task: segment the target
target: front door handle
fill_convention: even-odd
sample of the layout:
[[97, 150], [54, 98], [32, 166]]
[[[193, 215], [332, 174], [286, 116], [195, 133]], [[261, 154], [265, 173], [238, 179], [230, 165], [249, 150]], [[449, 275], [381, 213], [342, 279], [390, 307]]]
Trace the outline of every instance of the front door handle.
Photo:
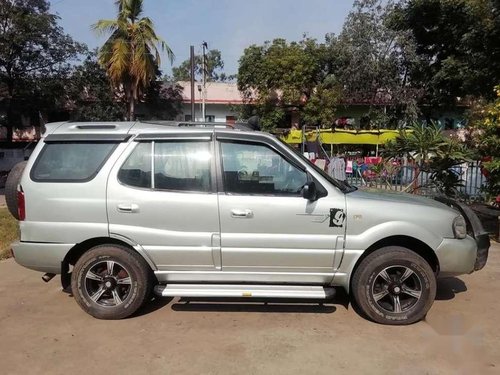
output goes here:
[[253, 211], [249, 209], [232, 209], [231, 212], [231, 217], [236, 218], [252, 218], [253, 216]]
[[135, 213], [139, 212], [139, 206], [136, 204], [119, 204], [118, 203], [117, 208], [119, 212], [128, 213]]

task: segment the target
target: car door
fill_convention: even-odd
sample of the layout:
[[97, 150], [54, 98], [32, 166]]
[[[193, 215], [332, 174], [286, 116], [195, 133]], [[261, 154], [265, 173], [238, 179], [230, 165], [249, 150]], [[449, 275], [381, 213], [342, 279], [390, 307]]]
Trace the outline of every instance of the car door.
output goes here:
[[107, 193], [107, 206], [110, 236], [126, 239], [140, 246], [160, 271], [168, 272], [185, 271], [215, 271], [221, 269], [220, 246], [220, 234], [218, 206], [215, 184], [215, 165], [213, 155], [212, 133], [196, 133], [187, 135], [139, 135], [116, 164], [109, 177]]
[[219, 193], [219, 202], [221, 233], [222, 271], [228, 273], [236, 273], [235, 279], [248, 282], [329, 283], [333, 277], [336, 248], [342, 251], [345, 228], [341, 225], [331, 225], [337, 218], [331, 219], [332, 210], [344, 211], [346, 198], [341, 194], [332, 194], [326, 198], [310, 201], [302, 197], [301, 192], [303, 185], [313, 177], [306, 171], [304, 166], [269, 143], [252, 140], [248, 141], [228, 135], [219, 135], [218, 142], [221, 182], [223, 189]]

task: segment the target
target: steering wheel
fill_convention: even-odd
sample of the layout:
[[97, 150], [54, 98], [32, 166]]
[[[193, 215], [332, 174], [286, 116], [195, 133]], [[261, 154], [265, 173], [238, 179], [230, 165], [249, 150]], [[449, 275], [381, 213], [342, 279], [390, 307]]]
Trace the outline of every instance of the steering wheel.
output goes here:
[[247, 166], [243, 166], [238, 170], [237, 175], [238, 173], [238, 178], [243, 178], [248, 176]]
[[294, 193], [300, 193], [302, 189], [307, 181], [303, 184], [299, 186], [298, 186], [297, 182], [301, 182], [300, 181], [301, 176], [295, 171], [291, 171], [287, 173], [286, 178], [286, 183], [283, 188], [283, 190]]

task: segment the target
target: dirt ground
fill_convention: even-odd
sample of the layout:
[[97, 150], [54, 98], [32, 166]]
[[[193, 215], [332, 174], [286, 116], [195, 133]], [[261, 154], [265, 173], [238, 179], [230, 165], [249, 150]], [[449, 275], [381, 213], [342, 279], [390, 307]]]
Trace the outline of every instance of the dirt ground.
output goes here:
[[0, 188], [0, 207], [4, 206], [6, 205], [5, 198], [5, 190], [4, 188]]
[[347, 298], [341, 295], [324, 305], [311, 301], [261, 302], [226, 300], [193, 300], [165, 299], [151, 302], [134, 317], [121, 321], [99, 321], [83, 313], [70, 296], [61, 292], [57, 278], [45, 285], [40, 278], [41, 274], [20, 267], [12, 259], [0, 262], [0, 373], [5, 374], [77, 374], [81, 373], [168, 374], [335, 374], [343, 373], [358, 374], [500, 374], [500, 244], [493, 244], [487, 266], [479, 273], [439, 281], [438, 297], [425, 322], [403, 327], [391, 327], [374, 324], [359, 317], [347, 303]]

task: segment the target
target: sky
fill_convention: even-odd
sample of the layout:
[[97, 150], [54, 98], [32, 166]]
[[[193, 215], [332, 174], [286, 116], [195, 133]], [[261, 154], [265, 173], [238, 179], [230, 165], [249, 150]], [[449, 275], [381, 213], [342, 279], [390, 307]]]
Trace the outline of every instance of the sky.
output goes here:
[[[326, 33], [340, 33], [345, 18], [352, 8], [353, 0], [144, 0], [144, 14], [153, 20], [157, 34], [165, 40], [175, 54], [174, 67], [189, 58], [189, 45], [195, 45], [195, 53], [201, 53], [201, 44], [206, 40], [210, 49], [220, 49], [225, 65], [224, 71], [228, 74], [237, 73], [238, 61], [246, 47], [277, 38], [284, 38], [290, 41], [300, 39], [305, 32], [310, 37], [323, 40]], [[90, 48], [98, 47], [105, 41], [105, 37], [96, 35], [90, 26], [100, 19], [114, 18], [116, 14], [115, 0], [51, 0], [51, 11], [59, 15], [59, 24], [77, 41], [86, 43]], [[168, 75], [171, 71], [171, 66], [165, 55], [162, 55], [162, 71]]]

